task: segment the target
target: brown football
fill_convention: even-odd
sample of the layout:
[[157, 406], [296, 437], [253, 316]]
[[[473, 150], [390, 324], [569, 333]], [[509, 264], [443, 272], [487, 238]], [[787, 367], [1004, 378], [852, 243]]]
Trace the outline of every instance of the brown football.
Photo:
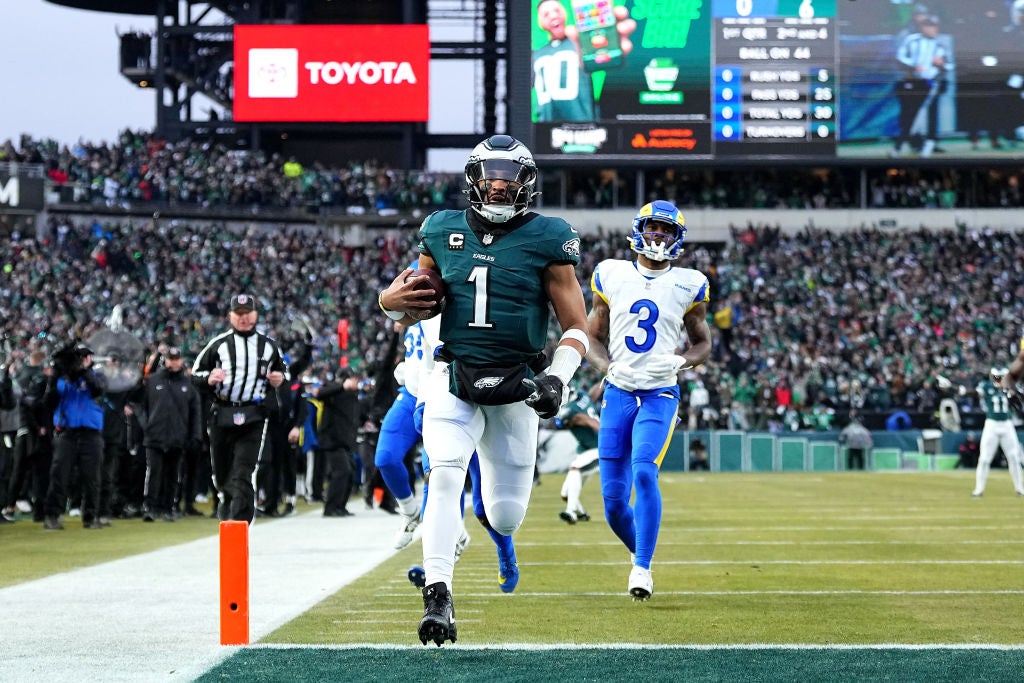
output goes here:
[[445, 310], [446, 302], [446, 296], [447, 290], [444, 282], [440, 275], [435, 271], [431, 269], [419, 269], [414, 271], [407, 276], [406, 281], [415, 280], [420, 280], [413, 289], [433, 289], [436, 293], [437, 302], [434, 307], [430, 309], [422, 315], [412, 316], [424, 320], [435, 317]]

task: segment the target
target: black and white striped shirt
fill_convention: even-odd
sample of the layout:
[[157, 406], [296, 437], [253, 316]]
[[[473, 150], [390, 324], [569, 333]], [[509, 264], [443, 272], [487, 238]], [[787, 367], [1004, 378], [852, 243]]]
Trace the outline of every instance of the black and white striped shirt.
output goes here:
[[[250, 403], [262, 401], [266, 395], [267, 373], [275, 371], [285, 373], [285, 381], [289, 381], [288, 370], [274, 341], [264, 334], [257, 332], [244, 336], [231, 330], [216, 336], [198, 355], [193, 366], [193, 380], [199, 386], [213, 391], [214, 400], [227, 403]], [[226, 374], [224, 381], [211, 387], [207, 384], [211, 371], [219, 366]]]

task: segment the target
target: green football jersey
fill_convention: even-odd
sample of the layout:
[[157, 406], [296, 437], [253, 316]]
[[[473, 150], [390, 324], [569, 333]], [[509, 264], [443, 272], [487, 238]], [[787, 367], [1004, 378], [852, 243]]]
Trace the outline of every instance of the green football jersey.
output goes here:
[[450, 355], [476, 365], [510, 365], [531, 360], [545, 348], [549, 319], [549, 301], [543, 285], [543, 271], [548, 265], [556, 263], [578, 264], [580, 236], [565, 220], [536, 215], [521, 226], [493, 241], [478, 237], [467, 222], [466, 211], [443, 210], [430, 215], [420, 229], [420, 250], [434, 259], [447, 287], [448, 303], [441, 317], [440, 338]]
[[[586, 392], [580, 392], [576, 400], [568, 403], [561, 408], [555, 419], [555, 423], [558, 428], [564, 428], [576, 414], [588, 415], [596, 419], [598, 415], [593, 401]], [[569, 427], [570, 431], [577, 440], [577, 453], [597, 447], [598, 443], [597, 432], [589, 426], [578, 425]]]
[[552, 42], [535, 50], [532, 56], [534, 76], [535, 109], [534, 120], [543, 122], [578, 121], [596, 121], [596, 115], [592, 77], [580, 67], [579, 54], [574, 44], [567, 40]]
[[1008, 399], [1004, 391], [989, 381], [984, 381], [977, 388], [980, 397], [985, 409], [986, 418], [996, 420], [1007, 420], [1011, 419], [1011, 412]]

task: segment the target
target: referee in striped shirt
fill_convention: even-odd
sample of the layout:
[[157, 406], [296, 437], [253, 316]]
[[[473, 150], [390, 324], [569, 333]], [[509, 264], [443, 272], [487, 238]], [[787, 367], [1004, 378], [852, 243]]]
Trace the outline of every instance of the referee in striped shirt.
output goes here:
[[232, 296], [229, 306], [228, 319], [231, 329], [216, 336], [198, 355], [193, 366], [193, 382], [212, 402], [208, 423], [214, 484], [219, 498], [218, 516], [222, 520], [239, 520], [251, 522], [255, 515], [255, 472], [260, 462], [266, 439], [268, 414], [264, 401], [268, 382], [273, 387], [279, 387], [287, 378], [287, 367], [276, 344], [272, 339], [256, 330], [258, 313], [254, 297], [248, 293]]

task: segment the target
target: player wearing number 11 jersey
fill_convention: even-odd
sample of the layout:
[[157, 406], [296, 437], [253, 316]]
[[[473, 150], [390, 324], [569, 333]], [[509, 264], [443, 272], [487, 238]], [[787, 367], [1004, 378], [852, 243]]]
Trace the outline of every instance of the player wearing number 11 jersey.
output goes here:
[[1001, 447], [1006, 458], [1013, 485], [1018, 495], [1024, 496], [1024, 487], [1020, 463], [1021, 448], [1011, 416], [1009, 400], [1005, 392], [1000, 385], [1009, 371], [1005, 368], [991, 368], [990, 375], [992, 381], [982, 381], [977, 388], [978, 395], [985, 409], [986, 416], [979, 444], [979, 456], [976, 472], [976, 486], [971, 496], [979, 497], [983, 494], [997, 449]]
[[[696, 270], [671, 266], [681, 254], [686, 231], [683, 215], [672, 203], [660, 200], [643, 206], [634, 220], [629, 243], [638, 256], [636, 261], [606, 260], [598, 264], [592, 276], [593, 303], [589, 318], [591, 345], [588, 360], [607, 375], [598, 437], [601, 483], [606, 520], [635, 558], [627, 586], [634, 600], [647, 600], [654, 591], [650, 570], [660, 525], [662, 506], [658, 480], [659, 469], [675, 428], [679, 399], [678, 372], [704, 363], [711, 351], [710, 329], [706, 321], [709, 286], [707, 277]], [[675, 353], [684, 329], [690, 346], [682, 356]], [[636, 490], [634, 507], [628, 503], [634, 485]]]

